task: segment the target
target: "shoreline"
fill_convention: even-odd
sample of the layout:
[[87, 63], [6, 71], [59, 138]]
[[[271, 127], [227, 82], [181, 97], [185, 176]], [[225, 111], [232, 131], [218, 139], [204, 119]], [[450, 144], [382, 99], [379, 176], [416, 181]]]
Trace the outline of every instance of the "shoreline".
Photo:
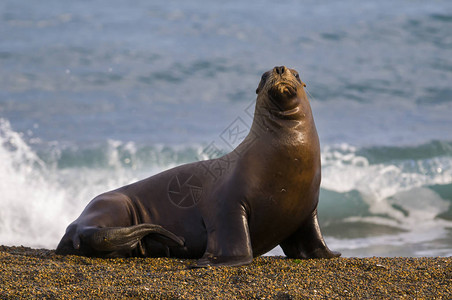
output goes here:
[[189, 269], [196, 261], [165, 258], [145, 258], [107, 259], [56, 255], [52, 250], [0, 245], [0, 299], [32, 297], [66, 299], [74, 298], [107, 299], [154, 298], [201, 299], [218, 298], [243, 299], [256, 298], [260, 299], [341, 298], [403, 298], [452, 299], [452, 257], [388, 258], [379, 257], [365, 258], [346, 258], [303, 260], [269, 256], [255, 258], [251, 264], [239, 267], [212, 267], [200, 269]]

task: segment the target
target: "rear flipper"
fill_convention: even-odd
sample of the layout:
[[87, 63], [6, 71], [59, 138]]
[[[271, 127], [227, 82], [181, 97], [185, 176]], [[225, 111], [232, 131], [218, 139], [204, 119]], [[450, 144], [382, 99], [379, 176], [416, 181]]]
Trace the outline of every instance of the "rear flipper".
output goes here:
[[145, 256], [145, 251], [141, 244], [141, 240], [145, 237], [150, 240], [153, 240], [169, 247], [182, 247], [184, 244], [184, 240], [158, 225], [152, 224], [141, 224], [127, 227], [113, 227], [105, 228], [87, 227], [77, 230], [74, 235], [67, 237], [71, 230], [69, 228], [67, 233], [58, 246], [56, 254], [71, 254], [101, 257], [114, 257], [137, 256]]
[[315, 210], [312, 215], [299, 229], [280, 244], [281, 247], [288, 258], [300, 258], [304, 259], [317, 258], [330, 258], [339, 257], [341, 253], [330, 250], [325, 243], [319, 227], [317, 215], [317, 210]]

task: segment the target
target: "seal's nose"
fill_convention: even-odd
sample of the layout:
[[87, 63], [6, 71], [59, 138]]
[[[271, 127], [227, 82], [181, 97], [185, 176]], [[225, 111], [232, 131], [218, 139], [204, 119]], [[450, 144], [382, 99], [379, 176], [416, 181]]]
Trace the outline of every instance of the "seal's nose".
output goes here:
[[280, 67], [275, 67], [274, 70], [277, 74], [282, 75], [284, 73], [286, 68], [284, 67], [286, 66], [278, 66]]

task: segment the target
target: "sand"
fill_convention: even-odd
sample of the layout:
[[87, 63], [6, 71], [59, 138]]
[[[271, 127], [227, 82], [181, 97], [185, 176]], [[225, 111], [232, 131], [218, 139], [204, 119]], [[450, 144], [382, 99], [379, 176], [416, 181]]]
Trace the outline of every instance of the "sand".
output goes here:
[[329, 260], [320, 259], [310, 260], [287, 259], [282, 257], [261, 257], [254, 259], [252, 264], [240, 267], [224, 267], [196, 269], [189, 267], [194, 264], [194, 260], [187, 260], [163, 258], [145, 258], [105, 259], [55, 255], [53, 250], [0, 246], [0, 299], [16, 298], [67, 299], [139, 299], [143, 298], [174, 299], [307, 299], [400, 299], [452, 299], [452, 257], [416, 258], [340, 258]]

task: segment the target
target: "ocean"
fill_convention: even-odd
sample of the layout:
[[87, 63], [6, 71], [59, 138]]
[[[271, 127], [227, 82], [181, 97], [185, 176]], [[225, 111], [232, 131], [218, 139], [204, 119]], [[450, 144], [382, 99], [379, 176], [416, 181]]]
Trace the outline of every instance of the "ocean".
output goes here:
[[[234, 145], [224, 134], [239, 127], [247, 131], [251, 123], [256, 88], [263, 72], [282, 64], [296, 69], [307, 86], [322, 148], [322, 179], [319, 209], [320, 226], [330, 248], [342, 252], [343, 256], [452, 256], [452, 1], [389, 0], [297, 1], [137, 1], [101, 0], [97, 1], [3, 0], [0, 5], [0, 244], [55, 248], [66, 228], [94, 196], [178, 165], [205, 158], [205, 150], [211, 147], [227, 153]], [[281, 248], [276, 248], [267, 255], [282, 255]]]

